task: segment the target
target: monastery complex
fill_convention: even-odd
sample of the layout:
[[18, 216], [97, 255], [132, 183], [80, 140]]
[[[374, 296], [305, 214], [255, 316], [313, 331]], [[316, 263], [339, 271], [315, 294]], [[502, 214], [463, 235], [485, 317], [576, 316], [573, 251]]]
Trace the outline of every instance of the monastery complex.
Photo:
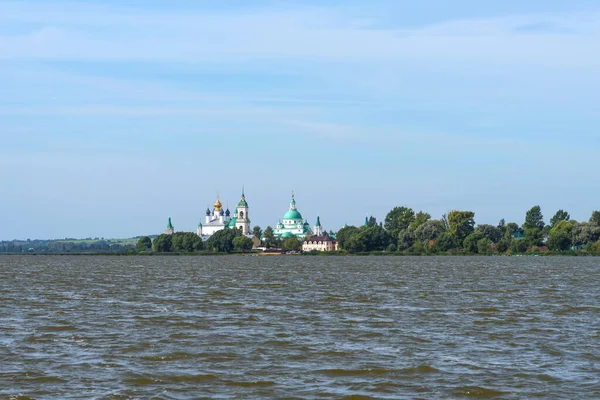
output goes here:
[[[281, 240], [295, 237], [303, 243], [302, 251], [337, 251], [337, 241], [322, 228], [319, 215], [317, 216], [316, 223], [313, 228], [297, 209], [294, 193], [292, 195], [289, 208], [273, 229], [274, 237]], [[243, 189], [232, 217], [229, 208], [223, 210], [223, 205], [218, 196], [211, 209], [207, 208], [204, 220], [198, 223], [196, 234], [205, 241], [217, 232], [223, 229], [239, 229], [241, 233], [249, 238], [253, 238], [248, 203]], [[164, 234], [173, 234], [175, 230], [170, 217]], [[265, 236], [259, 239], [255, 238], [255, 248], [261, 248]]]

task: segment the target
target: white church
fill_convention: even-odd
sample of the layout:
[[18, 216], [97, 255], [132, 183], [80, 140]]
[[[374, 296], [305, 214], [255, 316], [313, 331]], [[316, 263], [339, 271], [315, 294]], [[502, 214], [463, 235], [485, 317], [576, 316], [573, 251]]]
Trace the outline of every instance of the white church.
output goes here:
[[213, 210], [207, 209], [204, 223], [200, 222], [197, 228], [197, 233], [204, 241], [215, 233], [227, 227], [240, 229], [245, 236], [251, 237], [252, 235], [250, 225], [251, 222], [249, 218], [249, 207], [245, 197], [244, 190], [242, 190], [241, 198], [232, 217], [229, 209], [223, 210], [223, 206], [218, 197], [213, 206]]

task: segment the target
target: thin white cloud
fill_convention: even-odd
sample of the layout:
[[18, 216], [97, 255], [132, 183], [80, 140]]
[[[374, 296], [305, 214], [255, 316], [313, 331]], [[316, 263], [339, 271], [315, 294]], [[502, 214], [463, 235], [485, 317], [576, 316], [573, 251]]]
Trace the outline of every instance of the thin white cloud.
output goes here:
[[[402, 27], [381, 29], [365, 26], [364, 21], [345, 15], [340, 11], [322, 8], [238, 13], [213, 13], [164, 11], [150, 12], [123, 8], [97, 7], [64, 3], [53, 3], [52, 7], [17, 3], [0, 4], [0, 23], [22, 21], [38, 26], [27, 33], [6, 33], [0, 37], [0, 58], [12, 59], [140, 61], [203, 62], [252, 62], [269, 60], [322, 61], [346, 61], [373, 64], [383, 61], [419, 63], [442, 61], [446, 63], [484, 62], [494, 64], [576, 68], [584, 65], [596, 67], [600, 62], [600, 13], [553, 15], [528, 15], [511, 17], [449, 21], [435, 25], [408, 29]], [[535, 34], [519, 32], [519, 27], [553, 23], [573, 33], [539, 31]]]

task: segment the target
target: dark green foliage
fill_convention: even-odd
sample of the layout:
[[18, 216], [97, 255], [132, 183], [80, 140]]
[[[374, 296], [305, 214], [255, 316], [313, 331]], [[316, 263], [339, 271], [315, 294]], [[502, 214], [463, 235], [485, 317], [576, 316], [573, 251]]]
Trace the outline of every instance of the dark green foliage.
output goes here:
[[547, 246], [549, 250], [558, 250], [562, 251], [570, 249], [572, 243], [570, 234], [564, 230], [560, 230], [555, 232], [551, 232], [548, 237]]
[[505, 236], [511, 236], [511, 238], [513, 234], [517, 232], [520, 232], [520, 229], [518, 224], [513, 222], [511, 222], [506, 225]]
[[496, 245], [496, 248], [499, 253], [504, 253], [508, 251], [511, 245], [513, 240], [514, 240], [512, 236], [512, 235], [507, 234], [509, 235], [505, 235]]
[[286, 251], [297, 251], [301, 250], [302, 246], [302, 243], [295, 237], [290, 237], [283, 241], [282, 245], [282, 249]]
[[493, 242], [486, 238], [481, 238], [477, 243], [478, 254], [488, 254], [492, 252]]
[[420, 211], [415, 215], [415, 220], [411, 223], [410, 227], [414, 230], [418, 229], [421, 226], [430, 220], [431, 216], [430, 214]]
[[550, 219], [550, 223], [551, 227], [553, 227], [560, 221], [569, 221], [570, 219], [570, 214], [567, 212], [561, 209], [562, 210], [557, 211], [555, 215]]
[[443, 232], [435, 243], [435, 250], [439, 252], [446, 252], [450, 250], [455, 249], [459, 247], [459, 242], [455, 236], [448, 232]]
[[594, 211], [591, 216], [589, 221], [590, 225], [597, 227], [600, 227], [600, 211]]
[[147, 251], [151, 249], [152, 247], [152, 242], [151, 238], [147, 236], [142, 236], [138, 241], [136, 245], [136, 249], [139, 251]]
[[203, 246], [202, 239], [196, 234], [192, 232], [177, 232], [172, 235], [172, 252], [192, 252], [202, 250]]
[[375, 224], [374, 226], [357, 228], [353, 226], [347, 226], [341, 229], [337, 234], [337, 239], [339, 248], [352, 253], [356, 252], [373, 251], [382, 251], [387, 249], [392, 242], [392, 239], [389, 233], [379, 225]]
[[234, 249], [233, 240], [237, 237], [242, 235], [239, 229], [224, 229], [219, 231], [218, 231], [209, 238], [206, 242], [206, 249], [210, 251], [216, 252], [231, 253]]
[[600, 226], [595, 226], [590, 223], [577, 223], [573, 228], [571, 232], [572, 242], [573, 246], [582, 246], [590, 243], [594, 243], [600, 239]]
[[273, 228], [269, 226], [267, 226], [263, 233], [264, 240], [264, 244], [266, 248], [275, 248], [277, 247], [279, 243], [274, 234]]
[[510, 251], [513, 253], [523, 253], [527, 251], [528, 247], [527, 242], [524, 240], [513, 240], [510, 246]]
[[337, 237], [338, 246], [339, 248], [344, 250], [348, 250], [347, 245], [347, 243], [350, 238], [353, 234], [357, 233], [359, 229], [357, 227], [353, 226], [345, 226], [339, 230], [336, 237]]
[[449, 233], [453, 235], [459, 242], [461, 242], [474, 231], [474, 227], [475, 223], [474, 218], [475, 214], [470, 211], [462, 211], [454, 210], [448, 214]]
[[401, 250], [405, 250], [411, 248], [414, 244], [416, 240], [413, 231], [409, 228], [401, 230], [398, 234], [398, 237], [397, 248]]
[[538, 246], [542, 246], [543, 244], [543, 231], [542, 229], [534, 228], [527, 228], [529, 229], [525, 229], [525, 235], [524, 233], [525, 238], [524, 240], [529, 247]]
[[371, 216], [372, 217], [369, 217], [367, 226], [369, 227], [373, 227], [377, 226], [377, 221], [375, 217]]
[[478, 251], [478, 243], [480, 240], [485, 238], [484, 234], [483, 233], [479, 231], [475, 231], [464, 239], [463, 244], [463, 246], [464, 250], [473, 253], [477, 253]]
[[410, 208], [404, 207], [396, 207], [387, 214], [385, 219], [384, 226], [386, 230], [390, 233], [392, 237], [397, 237], [398, 233], [402, 230], [407, 229], [411, 223], [415, 222], [415, 215], [414, 211]]
[[235, 250], [236, 251], [240, 252], [244, 252], [252, 250], [253, 245], [253, 241], [249, 238], [245, 236], [238, 236], [233, 239], [233, 246]]
[[545, 224], [543, 220], [543, 215], [540, 206], [533, 206], [526, 214], [525, 223], [523, 224], [523, 228], [526, 232], [529, 229], [537, 229], [541, 231], [544, 228]]
[[476, 231], [481, 232], [485, 238], [489, 240], [493, 243], [497, 243], [503, 237], [503, 233], [500, 228], [496, 227], [492, 225], [485, 224], [481, 224], [476, 227]]
[[262, 233], [262, 228], [261, 230], [260, 226], [254, 226], [252, 230], [252, 232], [253, 236], [259, 239], [261, 239]]
[[152, 246], [152, 248], [154, 252], [171, 252], [172, 250], [172, 235], [162, 234], [161, 234], [154, 239]]
[[440, 235], [445, 232], [445, 226], [443, 222], [439, 220], [428, 220], [419, 226], [415, 229], [414, 234], [416, 240], [420, 241], [425, 244], [432, 240], [434, 241], [437, 240]]

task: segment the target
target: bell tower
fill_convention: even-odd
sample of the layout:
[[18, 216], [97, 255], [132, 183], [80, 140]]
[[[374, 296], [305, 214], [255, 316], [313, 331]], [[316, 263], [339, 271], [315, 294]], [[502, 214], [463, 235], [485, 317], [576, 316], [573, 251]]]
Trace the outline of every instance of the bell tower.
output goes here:
[[241, 198], [237, 205], [236, 209], [237, 217], [236, 224], [236, 228], [240, 229], [244, 235], [248, 235], [250, 232], [250, 222], [248, 210], [249, 208], [248, 204], [245, 198], [244, 187], [242, 190]]

